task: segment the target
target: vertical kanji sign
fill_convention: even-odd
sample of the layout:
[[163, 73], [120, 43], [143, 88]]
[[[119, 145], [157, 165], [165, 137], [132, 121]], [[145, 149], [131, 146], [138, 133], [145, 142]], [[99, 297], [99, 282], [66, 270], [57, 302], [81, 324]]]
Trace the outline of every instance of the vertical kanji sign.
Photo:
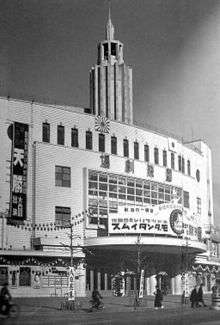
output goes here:
[[143, 298], [144, 284], [144, 271], [145, 273], [144, 269], [141, 270], [140, 281], [139, 296], [139, 298]]
[[8, 222], [22, 221], [26, 219], [27, 182], [27, 177], [28, 155], [28, 125], [22, 123], [14, 122], [13, 127], [11, 159], [11, 164], [10, 187], [11, 191], [10, 196], [10, 210]]
[[74, 267], [70, 267], [69, 270], [69, 278], [68, 285], [69, 289], [68, 300], [73, 300], [74, 302], [75, 298], [75, 269]]

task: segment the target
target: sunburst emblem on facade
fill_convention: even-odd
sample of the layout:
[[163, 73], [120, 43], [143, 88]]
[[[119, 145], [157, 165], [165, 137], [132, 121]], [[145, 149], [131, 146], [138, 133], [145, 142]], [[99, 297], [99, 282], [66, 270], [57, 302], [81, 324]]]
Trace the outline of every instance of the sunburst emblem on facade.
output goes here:
[[104, 133], [109, 133], [110, 131], [110, 121], [105, 117], [101, 116], [97, 116], [95, 119], [95, 131], [96, 131]]

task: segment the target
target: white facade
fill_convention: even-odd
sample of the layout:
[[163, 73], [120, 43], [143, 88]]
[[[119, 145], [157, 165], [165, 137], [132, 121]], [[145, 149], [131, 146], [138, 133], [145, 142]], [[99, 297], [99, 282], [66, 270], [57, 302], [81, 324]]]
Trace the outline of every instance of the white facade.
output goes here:
[[[40, 289], [41, 294], [62, 294], [67, 288], [67, 268], [70, 263], [70, 229], [66, 226], [71, 222], [73, 226], [73, 260], [76, 270], [76, 290], [78, 295], [85, 295], [86, 290], [92, 290], [95, 285], [102, 290], [111, 290], [115, 266], [123, 255], [136, 249], [137, 240], [140, 240], [144, 254], [151, 256], [154, 264], [145, 266], [145, 292], [150, 293], [154, 292], [156, 277], [159, 282], [160, 271], [169, 274], [169, 264], [177, 263], [170, 275], [171, 293], [178, 293], [182, 292], [181, 281], [181, 274], [189, 271], [192, 284], [198, 274], [209, 273], [209, 278], [205, 278], [200, 281], [210, 281], [206, 288], [209, 291], [219, 264], [217, 248], [211, 237], [213, 222], [212, 165], [210, 148], [202, 141], [184, 144], [181, 140], [133, 125], [132, 80], [112, 79], [115, 83], [109, 84], [106, 78], [96, 83], [98, 77], [92, 80], [91, 95], [91, 111], [76, 107], [56, 106], [5, 98], [0, 98], [0, 128], [1, 148], [0, 171], [0, 239], [2, 279], [7, 278], [11, 286], [17, 289], [17, 294], [22, 294], [24, 286], [29, 287], [29, 294], [37, 295], [33, 288]], [[95, 69], [108, 67], [108, 72], [116, 65], [115, 77], [124, 64], [121, 43], [114, 40], [114, 31], [110, 19], [107, 25], [107, 40], [100, 43], [98, 65]], [[20, 147], [24, 144], [16, 144], [16, 130], [21, 124], [28, 126], [28, 136], [26, 140], [26, 152]], [[102, 58], [102, 45], [107, 44], [110, 51], [112, 42], [118, 45], [116, 55], [108, 54], [108, 58]], [[87, 256], [87, 266], [84, 262], [85, 255], [82, 250], [83, 246], [95, 251], [95, 257]], [[20, 171], [15, 171], [22, 168], [23, 182], [20, 189], [14, 189], [15, 180], [20, 178]], [[135, 289], [136, 279], [126, 278], [126, 289]], [[111, 222], [115, 218], [121, 227], [115, 234]], [[189, 257], [197, 256], [196, 262], [190, 266]], [[27, 157], [27, 175], [23, 173], [23, 166]], [[21, 199], [25, 204], [19, 208], [17, 202]], [[188, 261], [182, 267], [180, 257]], [[136, 229], [134, 223], [140, 224], [141, 219], [142, 227]], [[40, 284], [36, 284], [36, 275], [40, 276]], [[98, 100], [94, 95], [94, 91], [101, 96]], [[161, 256], [161, 261], [157, 262], [156, 257]], [[107, 111], [106, 100], [111, 110]], [[179, 229], [174, 225], [177, 220]]]

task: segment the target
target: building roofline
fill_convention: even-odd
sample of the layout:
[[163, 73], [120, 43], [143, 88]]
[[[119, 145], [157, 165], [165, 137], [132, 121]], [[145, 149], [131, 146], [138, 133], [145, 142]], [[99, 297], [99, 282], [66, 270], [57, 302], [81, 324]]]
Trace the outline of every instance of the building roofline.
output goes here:
[[[202, 154], [197, 147], [191, 145], [191, 147], [187, 146], [188, 143], [192, 144], [192, 142], [200, 141], [206, 144], [207, 145], [205, 141], [202, 139], [197, 140], [185, 141], [182, 137], [165, 130], [162, 129], [151, 125], [146, 123], [141, 123], [136, 121], [135, 120], [133, 124], [129, 124], [129, 125], [125, 123], [120, 121], [110, 120], [112, 122], [117, 123], [123, 125], [134, 127], [145, 131], [151, 132], [158, 135], [163, 137], [172, 138], [176, 140], [188, 149], [193, 151], [201, 155]], [[48, 107], [63, 110], [74, 113], [90, 116], [95, 117], [93, 114], [85, 112], [85, 109], [91, 109], [87, 107], [86, 107], [63, 105], [44, 103], [33, 100], [33, 101], [8, 97], [0, 96], [0, 99], [2, 99], [10, 101], [21, 102], [32, 105], [36, 105]]]

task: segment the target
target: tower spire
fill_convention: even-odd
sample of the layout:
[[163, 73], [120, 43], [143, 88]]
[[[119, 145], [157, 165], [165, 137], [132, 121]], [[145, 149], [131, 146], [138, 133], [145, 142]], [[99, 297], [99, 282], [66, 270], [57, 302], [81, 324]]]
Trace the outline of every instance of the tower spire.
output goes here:
[[111, 20], [111, 1], [109, 0], [108, 3], [108, 20], [106, 26], [106, 40], [110, 40], [108, 41], [114, 40], [114, 27]]

